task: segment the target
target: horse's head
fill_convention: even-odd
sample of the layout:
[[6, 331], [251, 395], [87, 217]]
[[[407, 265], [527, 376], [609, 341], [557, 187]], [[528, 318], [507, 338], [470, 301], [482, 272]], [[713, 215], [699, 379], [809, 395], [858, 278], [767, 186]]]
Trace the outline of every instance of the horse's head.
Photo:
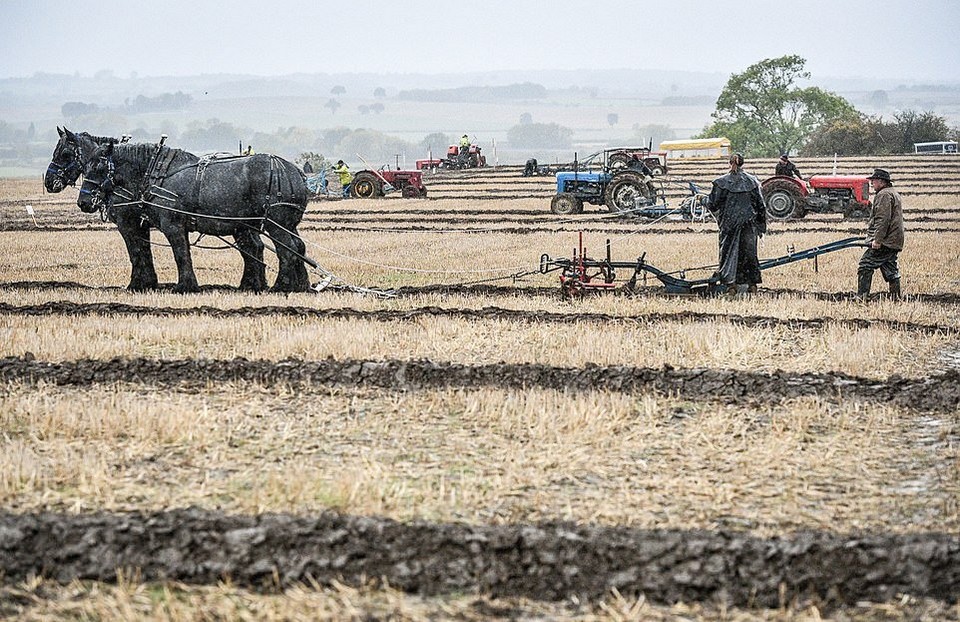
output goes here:
[[83, 170], [83, 166], [80, 142], [75, 134], [65, 128], [61, 129], [58, 125], [59, 140], [53, 152], [52, 158], [44, 177], [44, 186], [47, 191], [55, 193], [61, 191], [68, 185], [74, 185]]
[[84, 180], [81, 186], [77, 202], [81, 210], [86, 213], [91, 213], [108, 208], [112, 201], [115, 184], [114, 143], [108, 143], [98, 147], [93, 153], [83, 170]]

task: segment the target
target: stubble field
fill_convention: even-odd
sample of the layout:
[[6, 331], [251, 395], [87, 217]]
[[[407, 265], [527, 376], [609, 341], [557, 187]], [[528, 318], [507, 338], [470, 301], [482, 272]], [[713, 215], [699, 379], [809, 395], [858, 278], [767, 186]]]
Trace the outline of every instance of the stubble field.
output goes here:
[[[396, 290], [389, 300], [339, 290], [287, 296], [236, 292], [242, 265], [235, 250], [194, 250], [202, 294], [128, 293], [129, 262], [114, 227], [75, 209], [76, 190], [45, 196], [38, 180], [0, 181], [0, 500], [0, 548], [6, 550], [0, 614], [17, 618], [298, 619], [818, 619], [957, 619], [960, 552], [960, 200], [954, 169], [930, 175], [947, 179], [937, 194], [911, 194], [905, 178], [907, 246], [901, 256], [906, 300], [853, 301], [857, 250], [846, 250], [765, 272], [760, 294], [732, 299], [665, 296], [652, 280], [635, 292], [561, 300], [554, 275], [536, 274], [540, 253], [568, 257], [582, 229], [595, 256], [610, 237], [615, 259], [646, 258], [667, 270], [714, 263], [717, 231], [711, 222], [626, 222], [595, 211], [571, 219], [550, 215], [544, 193], [513, 170], [427, 179], [434, 200], [312, 201], [301, 229], [311, 258], [350, 284]], [[760, 250], [767, 258], [860, 233], [864, 223], [823, 216], [772, 224]], [[173, 259], [154, 232], [154, 254], [162, 283], [175, 282]]]

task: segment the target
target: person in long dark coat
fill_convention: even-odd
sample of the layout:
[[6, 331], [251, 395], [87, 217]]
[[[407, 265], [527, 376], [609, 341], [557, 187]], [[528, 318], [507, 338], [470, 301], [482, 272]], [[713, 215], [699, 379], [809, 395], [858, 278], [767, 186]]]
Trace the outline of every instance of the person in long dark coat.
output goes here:
[[707, 200], [707, 206], [719, 223], [719, 267], [716, 274], [729, 293], [734, 294], [738, 292], [738, 285], [747, 285], [747, 291], [755, 293], [758, 284], [762, 282], [757, 249], [758, 238], [766, 232], [766, 212], [759, 182], [756, 177], [742, 170], [744, 160], [742, 154], [734, 154], [729, 158], [730, 169], [729, 173], [716, 179], [713, 183], [711, 192]]

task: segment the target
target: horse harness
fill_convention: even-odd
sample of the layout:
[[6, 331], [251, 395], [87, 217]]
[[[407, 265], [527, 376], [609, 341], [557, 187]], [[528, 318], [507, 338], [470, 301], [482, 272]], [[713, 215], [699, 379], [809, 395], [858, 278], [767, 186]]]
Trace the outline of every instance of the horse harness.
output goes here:
[[[163, 144], [158, 144], [147, 166], [143, 176], [134, 193], [124, 187], [114, 188], [115, 167], [112, 156], [106, 156], [107, 174], [97, 185], [97, 196], [94, 201], [98, 203], [102, 220], [116, 222], [114, 207], [134, 206], [140, 210], [141, 223], [146, 224], [150, 219], [144, 208], [149, 206], [187, 216], [188, 230], [196, 230], [198, 218], [226, 221], [244, 221], [259, 220], [258, 231], [263, 232], [270, 208], [284, 206], [302, 208], [299, 204], [283, 200], [283, 180], [287, 180], [286, 189], [292, 197], [295, 189], [292, 178], [285, 173], [280, 157], [270, 155], [270, 176], [268, 184], [267, 200], [264, 204], [262, 216], [246, 217], [214, 216], [189, 212], [176, 207], [180, 200], [180, 194], [163, 186], [164, 181], [183, 171], [193, 168], [197, 168], [194, 197], [198, 202], [206, 170], [211, 165], [248, 157], [241, 156], [214, 154], [202, 157], [197, 161], [170, 170], [178, 155], [185, 152], [178, 149], [164, 148]], [[125, 201], [119, 203], [108, 203], [104, 197], [112, 191]], [[81, 188], [81, 193], [91, 194], [95, 191]], [[275, 202], [269, 202], [275, 190]], [[90, 183], [98, 183], [93, 180], [85, 180]]]

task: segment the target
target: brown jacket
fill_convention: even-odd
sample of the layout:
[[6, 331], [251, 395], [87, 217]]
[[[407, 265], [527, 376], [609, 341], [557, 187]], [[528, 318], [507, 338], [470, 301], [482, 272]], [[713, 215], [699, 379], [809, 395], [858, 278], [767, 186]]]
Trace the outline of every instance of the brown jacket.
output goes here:
[[892, 186], [887, 186], [876, 193], [867, 229], [867, 242], [877, 241], [882, 247], [897, 250], [902, 250], [904, 243], [904, 226], [901, 197]]

